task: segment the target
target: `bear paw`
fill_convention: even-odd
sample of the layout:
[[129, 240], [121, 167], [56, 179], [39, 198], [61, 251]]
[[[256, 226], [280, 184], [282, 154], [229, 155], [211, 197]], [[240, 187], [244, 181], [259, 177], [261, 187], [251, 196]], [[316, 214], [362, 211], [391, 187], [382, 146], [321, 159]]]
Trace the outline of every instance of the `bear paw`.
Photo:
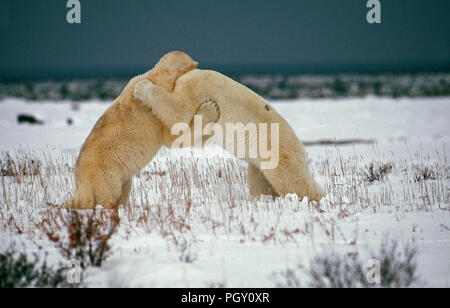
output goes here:
[[134, 88], [134, 98], [144, 102], [149, 95], [150, 94], [152, 93], [152, 89], [156, 86], [148, 80], [143, 80], [136, 83], [136, 84]]
[[220, 109], [218, 105], [215, 100], [214, 100], [208, 96], [206, 96], [202, 101], [201, 105], [199, 106], [196, 114], [201, 116], [203, 117], [203, 121], [205, 124], [210, 123], [217, 122], [220, 116]]

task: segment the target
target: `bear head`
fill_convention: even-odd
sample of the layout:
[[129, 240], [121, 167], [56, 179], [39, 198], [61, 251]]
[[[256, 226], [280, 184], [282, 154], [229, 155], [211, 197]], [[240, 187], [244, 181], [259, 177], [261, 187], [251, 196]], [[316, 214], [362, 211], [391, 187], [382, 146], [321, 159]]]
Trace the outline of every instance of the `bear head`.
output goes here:
[[155, 66], [152, 70], [152, 76], [151, 81], [156, 84], [164, 88], [171, 93], [175, 85], [177, 78], [189, 71], [194, 70], [198, 66], [198, 62], [194, 61], [189, 55], [183, 52], [177, 51], [173, 51], [164, 55]]

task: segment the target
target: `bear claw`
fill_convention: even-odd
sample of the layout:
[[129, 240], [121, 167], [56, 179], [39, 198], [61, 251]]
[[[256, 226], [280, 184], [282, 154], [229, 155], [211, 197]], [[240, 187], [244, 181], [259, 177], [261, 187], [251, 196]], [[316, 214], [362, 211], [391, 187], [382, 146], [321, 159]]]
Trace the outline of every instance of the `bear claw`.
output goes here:
[[198, 115], [202, 115], [204, 118], [205, 123], [208, 123], [215, 122], [219, 119], [220, 115], [220, 109], [218, 105], [215, 100], [208, 96], [206, 96], [200, 106], [199, 106], [196, 114]]

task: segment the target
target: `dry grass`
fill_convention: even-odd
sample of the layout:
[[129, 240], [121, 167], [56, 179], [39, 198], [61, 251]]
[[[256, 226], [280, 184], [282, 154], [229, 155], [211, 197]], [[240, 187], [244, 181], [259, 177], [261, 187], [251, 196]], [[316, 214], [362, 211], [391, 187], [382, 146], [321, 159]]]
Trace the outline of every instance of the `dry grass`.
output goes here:
[[[331, 244], [338, 241], [353, 245], [358, 237], [340, 228], [339, 221], [349, 219], [357, 213], [366, 211], [379, 212], [382, 207], [390, 207], [403, 211], [427, 211], [435, 209], [449, 210], [449, 169], [445, 153], [437, 153], [433, 158], [416, 156], [409, 160], [377, 161], [365, 162], [362, 157], [341, 155], [338, 148], [326, 150], [325, 155], [313, 161], [311, 166], [315, 177], [319, 179], [329, 194], [318, 207], [299, 200], [295, 194], [273, 200], [269, 198], [253, 199], [247, 190], [246, 164], [229, 157], [187, 157], [159, 156], [135, 178], [130, 205], [120, 208], [117, 214], [120, 219], [119, 236], [126, 237], [135, 232], [157, 233], [177, 247], [182, 262], [194, 262], [196, 258], [190, 247], [199, 234], [237, 239], [240, 243], [255, 242], [271, 245], [298, 244], [306, 240], [313, 242], [316, 234], [324, 234]], [[32, 239], [45, 239], [49, 234], [63, 230], [60, 222], [67, 221], [70, 213], [57, 207], [69, 196], [74, 183], [72, 167], [76, 163], [73, 155], [19, 151], [12, 153], [3, 153], [9, 159], [1, 166], [16, 171], [0, 176], [0, 233], [5, 234], [22, 234]], [[368, 171], [370, 176], [380, 174], [379, 180], [367, 181]], [[39, 162], [36, 166], [30, 162]]]
[[100, 267], [110, 253], [110, 246], [109, 241], [116, 231], [120, 221], [116, 211], [109, 211], [102, 209], [97, 209], [90, 211], [72, 211], [64, 215], [59, 215], [56, 220], [43, 219], [39, 228], [44, 230], [47, 237], [56, 247], [62, 256], [68, 261], [76, 260], [80, 264], [81, 268], [85, 269], [90, 266]]
[[[334, 252], [322, 252], [314, 257], [307, 268], [301, 261], [295, 268], [289, 268], [280, 272], [273, 273], [272, 278], [276, 287], [287, 288], [298, 288], [302, 287], [317, 288], [369, 288], [373, 287], [394, 288], [402, 288], [422, 285], [418, 276], [417, 254], [417, 250], [413, 244], [409, 243], [401, 247], [396, 239], [390, 239], [387, 237], [381, 244], [377, 252], [370, 252], [370, 259], [379, 261], [379, 282], [368, 280], [368, 272], [367, 259], [360, 256], [358, 252], [346, 253], [346, 254]], [[307, 282], [302, 284], [302, 280]]]

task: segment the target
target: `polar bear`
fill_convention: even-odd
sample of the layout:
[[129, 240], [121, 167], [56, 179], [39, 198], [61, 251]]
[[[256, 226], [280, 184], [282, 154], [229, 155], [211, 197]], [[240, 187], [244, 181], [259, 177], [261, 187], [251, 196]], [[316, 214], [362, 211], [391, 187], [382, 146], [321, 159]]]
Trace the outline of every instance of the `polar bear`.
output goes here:
[[[215, 71], [195, 69], [185, 73], [177, 79], [173, 91], [169, 92], [147, 80], [140, 81], [135, 85], [134, 96], [152, 109], [153, 113], [159, 118], [166, 127], [170, 128], [181, 123], [191, 123], [202, 97], [211, 97], [219, 105], [220, 116], [215, 125], [220, 127], [222, 132], [230, 134], [226, 127], [231, 123], [240, 123], [248, 127], [253, 123], [263, 123], [278, 124], [279, 133], [275, 135], [269, 134], [267, 142], [269, 147], [278, 146], [278, 163], [272, 167], [266, 168], [260, 168], [267, 158], [258, 153], [254, 157], [249, 156], [250, 150], [242, 158], [249, 163], [249, 175], [250, 192], [254, 195], [268, 194], [274, 196], [295, 193], [302, 198], [306, 196], [311, 200], [319, 200], [324, 196], [324, 192], [313, 178], [308, 168], [306, 156], [303, 146], [288, 123], [261, 97], [243, 85]], [[257, 143], [256, 147], [261, 146], [261, 139], [250, 139], [249, 132], [244, 132], [244, 141], [249, 149]], [[229, 149], [228, 144], [223, 143], [223, 137], [220, 145]], [[261, 135], [263, 129], [257, 127], [257, 134]], [[232, 138], [225, 140], [234, 140], [234, 131]], [[232, 150], [236, 151], [235, 143]]]
[[[134, 101], [133, 92], [136, 83], [143, 80], [149, 80], [168, 91], [172, 91], [177, 78], [187, 72], [196, 68], [198, 64], [183, 52], [169, 52], [151, 70], [130, 80], [121, 94], [97, 122], [82, 147], [75, 168], [76, 189], [73, 196], [64, 206], [65, 208], [80, 209], [92, 209], [99, 204], [106, 208], [115, 208], [120, 204], [127, 204], [133, 176], [149, 163], [162, 145], [170, 145], [173, 141], [173, 137], [168, 130], [152, 112], [148, 106]], [[217, 121], [219, 114], [216, 103], [207, 97], [202, 97], [203, 101], [198, 104], [197, 113], [207, 119], [205, 123]]]

